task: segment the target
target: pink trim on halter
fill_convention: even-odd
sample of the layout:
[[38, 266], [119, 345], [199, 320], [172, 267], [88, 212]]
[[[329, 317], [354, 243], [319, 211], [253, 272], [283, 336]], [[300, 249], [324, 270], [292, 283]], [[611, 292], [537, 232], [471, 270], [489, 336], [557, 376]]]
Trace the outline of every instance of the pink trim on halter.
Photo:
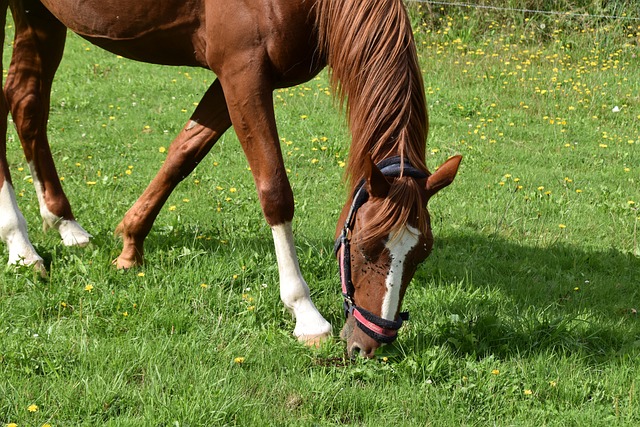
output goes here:
[[365, 318], [359, 311], [356, 306], [353, 310], [353, 315], [355, 319], [368, 329], [380, 335], [390, 337], [394, 337], [398, 334], [396, 330], [391, 330], [383, 328], [371, 322]]

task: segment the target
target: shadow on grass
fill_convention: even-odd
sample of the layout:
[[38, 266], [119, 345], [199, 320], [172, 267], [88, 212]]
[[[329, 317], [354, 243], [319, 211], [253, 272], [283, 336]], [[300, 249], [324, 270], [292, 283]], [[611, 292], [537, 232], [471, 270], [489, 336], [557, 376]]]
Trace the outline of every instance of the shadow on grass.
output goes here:
[[[507, 240], [470, 232], [438, 238], [432, 254], [416, 273], [404, 306], [412, 312], [411, 326], [400, 332], [398, 351], [418, 354], [430, 351], [435, 346], [446, 346], [458, 355], [473, 355], [479, 358], [490, 356], [505, 358], [550, 351], [560, 354], [578, 353], [597, 360], [639, 353], [640, 349], [640, 320], [636, 312], [640, 309], [640, 260], [632, 255], [615, 250], [591, 250], [561, 243], [546, 247], [523, 246]], [[273, 243], [268, 229], [243, 230], [230, 242], [221, 241], [219, 229], [202, 229], [180, 226], [173, 229], [154, 229], [147, 240], [145, 248], [149, 261], [147, 268], [172, 256], [188, 252], [190, 259], [208, 253], [216, 253], [226, 262], [240, 264], [250, 258], [259, 271], [249, 280], [260, 281], [264, 273], [277, 277]], [[331, 237], [316, 239], [300, 235], [297, 240], [302, 272], [309, 284], [317, 304], [338, 333], [343, 323], [337, 265], [332, 253], [333, 242]], [[100, 233], [93, 242], [98, 246], [112, 246], [114, 241]]]
[[[550, 351], [568, 354], [576, 352], [596, 360], [628, 354], [637, 354], [640, 349], [640, 320], [637, 315], [640, 304], [640, 260], [632, 255], [614, 250], [588, 250], [565, 244], [558, 243], [550, 247], [532, 247], [478, 234], [461, 234], [442, 238], [437, 242], [434, 252], [416, 275], [412, 286], [435, 286], [435, 304], [441, 314], [427, 329], [417, 333], [404, 344], [418, 353], [433, 345], [449, 346], [456, 353], [481, 357], [493, 355], [501, 358]], [[437, 311], [418, 301], [414, 301], [416, 316], [421, 316], [420, 310]], [[425, 288], [419, 292], [429, 295], [430, 290]]]

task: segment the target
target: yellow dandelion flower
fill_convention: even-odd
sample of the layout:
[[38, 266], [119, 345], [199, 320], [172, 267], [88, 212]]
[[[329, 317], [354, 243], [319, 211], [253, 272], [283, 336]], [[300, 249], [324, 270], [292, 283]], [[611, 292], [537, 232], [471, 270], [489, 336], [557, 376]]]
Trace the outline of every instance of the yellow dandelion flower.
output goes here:
[[635, 201], [631, 200], [630, 200], [627, 202], [629, 206], [631, 206], [635, 205]]
[[91, 284], [89, 284], [85, 286], [84, 290], [90, 292], [94, 289], [94, 286]]
[[94, 181], [87, 181], [86, 184], [90, 186], [95, 185], [98, 183]]
[[539, 191], [543, 191], [545, 187], [544, 186], [540, 186], [536, 189]]
[[237, 364], [241, 364], [245, 362], [245, 357], [235, 357], [233, 361]]
[[566, 225], [564, 224], [559, 224], [559, 228], [564, 229], [566, 228]]
[[144, 277], [145, 275], [145, 273], [143, 272], [139, 272], [138, 275], [138, 277]]
[[552, 387], [556, 387], [557, 386], [557, 382], [552, 380], [553, 381], [549, 381], [549, 385]]
[[495, 369], [491, 371], [491, 374], [495, 375], [499, 375], [500, 373], [501, 372], [497, 369]]
[[237, 189], [235, 187], [231, 187], [229, 190], [229, 192], [233, 193], [237, 192]]
[[158, 150], [160, 153], [164, 153], [166, 152], [166, 148], [164, 146], [160, 146]]
[[27, 410], [30, 412], [37, 412], [39, 408], [38, 407], [37, 405], [33, 404], [32, 404], [28, 406]]
[[178, 208], [174, 205], [172, 205], [167, 209], [170, 211], [174, 211]]
[[524, 392], [525, 395], [532, 395], [533, 393], [531, 389], [525, 389]]
[[202, 283], [201, 282], [200, 287], [204, 289], [208, 288], [208, 285], [206, 283]]
[[123, 317], [127, 317], [128, 316], [128, 312], [126, 311], [122, 313]]

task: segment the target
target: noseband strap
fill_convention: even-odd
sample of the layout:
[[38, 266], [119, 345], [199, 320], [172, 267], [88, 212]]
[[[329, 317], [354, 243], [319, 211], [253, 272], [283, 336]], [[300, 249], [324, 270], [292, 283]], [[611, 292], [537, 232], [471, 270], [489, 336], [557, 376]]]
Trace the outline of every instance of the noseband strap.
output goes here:
[[[409, 317], [408, 312], [401, 312], [396, 320], [385, 319], [357, 306], [354, 299], [355, 287], [352, 282], [350, 241], [355, 221], [355, 216], [359, 208], [363, 206], [369, 199], [369, 195], [365, 187], [365, 181], [363, 178], [354, 190], [353, 200], [341, 234], [337, 239], [334, 246], [334, 254], [338, 258], [344, 302], [345, 317], [352, 315], [360, 329], [376, 341], [382, 343], [391, 343], [397, 338], [397, 333], [402, 325]], [[383, 160], [376, 165], [383, 175], [389, 177], [395, 177], [406, 176], [418, 179], [428, 178], [428, 174], [421, 170], [414, 168], [407, 159], [397, 156]]]

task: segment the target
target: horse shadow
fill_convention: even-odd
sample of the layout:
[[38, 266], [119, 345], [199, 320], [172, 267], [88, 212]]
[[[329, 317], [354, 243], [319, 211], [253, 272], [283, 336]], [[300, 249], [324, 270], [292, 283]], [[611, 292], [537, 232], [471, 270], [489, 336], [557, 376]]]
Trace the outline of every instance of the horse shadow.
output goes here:
[[401, 346], [419, 353], [435, 346], [445, 346], [457, 354], [481, 358], [489, 356], [505, 358], [549, 351], [566, 355], [578, 352], [595, 360], [607, 359], [625, 354], [637, 354], [640, 347], [640, 320], [637, 315], [640, 303], [640, 258], [613, 248], [602, 250], [585, 250], [566, 243], [536, 247], [521, 245], [499, 237], [466, 232], [448, 236], [436, 241], [433, 253], [415, 275], [412, 285], [423, 301], [412, 299], [411, 290], [405, 302], [415, 314], [437, 312], [438, 320], [410, 335]]
[[[496, 236], [466, 231], [437, 238], [433, 252], [417, 271], [404, 302], [404, 309], [409, 309], [414, 319], [391, 348], [390, 353], [425, 353], [436, 347], [444, 346], [460, 356], [493, 357], [505, 358], [548, 351], [565, 354], [579, 352], [598, 360], [639, 352], [640, 340], [640, 259], [614, 248], [591, 250], [560, 242], [545, 246], [527, 246]], [[330, 238], [308, 238], [302, 234], [296, 238], [302, 272], [314, 293], [321, 295], [319, 307], [327, 319], [337, 328], [344, 322], [342, 310], [337, 265], [332, 252], [334, 241]], [[205, 252], [220, 251], [222, 257], [234, 257], [236, 244], [245, 252], [261, 254], [255, 262], [260, 268], [277, 272], [272, 239], [268, 230], [257, 231], [253, 237], [238, 237], [232, 243], [215, 239], [195, 239], [196, 231], [187, 229], [172, 231], [170, 237], [160, 232], [152, 232], [146, 242], [147, 254], [185, 247]], [[209, 230], [206, 235], [215, 236], [218, 230]]]
[[[556, 354], [579, 353], [599, 360], [640, 353], [640, 258], [613, 248], [592, 250], [561, 242], [539, 247], [524, 245], [499, 237], [467, 231], [436, 237], [433, 253], [419, 268], [407, 293], [403, 307], [411, 312], [412, 319], [400, 333], [398, 341], [385, 350], [388, 355], [427, 354], [435, 348], [446, 347], [459, 356], [507, 358], [550, 351]], [[146, 254], [152, 258], [151, 265], [167, 254], [190, 252], [190, 259], [205, 253], [218, 252], [220, 257], [234, 259], [241, 253], [255, 254], [235, 261], [239, 265], [251, 256], [259, 270], [250, 280], [263, 282], [265, 275], [278, 276], [270, 230], [264, 227], [228, 242], [219, 237], [225, 234], [216, 227], [193, 228], [180, 225], [171, 231], [158, 228], [150, 233], [145, 243]], [[316, 303], [323, 314], [338, 330], [344, 322], [337, 264], [333, 255], [332, 238], [308, 238], [303, 232], [296, 237], [301, 269], [314, 294], [320, 298]], [[95, 245], [108, 247], [117, 252], [118, 247], [111, 234], [106, 231], [95, 236]]]

